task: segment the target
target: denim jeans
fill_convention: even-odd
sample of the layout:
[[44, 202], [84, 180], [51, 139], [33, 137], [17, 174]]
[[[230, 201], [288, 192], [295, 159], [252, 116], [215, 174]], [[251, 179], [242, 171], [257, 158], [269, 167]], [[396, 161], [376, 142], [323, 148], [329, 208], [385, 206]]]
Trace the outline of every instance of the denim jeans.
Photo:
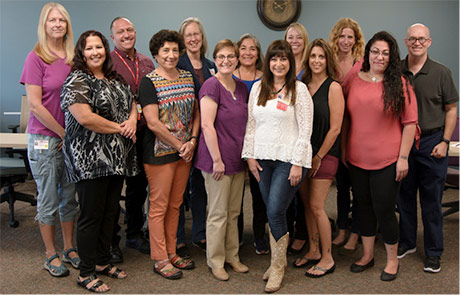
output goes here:
[[[52, 225], [56, 225], [56, 214], [59, 212], [61, 222], [69, 222], [74, 220], [77, 213], [78, 204], [75, 197], [75, 184], [68, 182], [65, 175], [65, 165], [62, 150], [57, 149], [62, 139], [54, 137], [37, 134], [28, 134], [28, 157], [32, 173], [37, 186], [38, 195], [37, 200], [37, 216], [34, 218], [42, 224]], [[48, 140], [48, 149], [35, 149], [34, 144], [35, 140]]]
[[[293, 164], [280, 161], [264, 160], [258, 160], [259, 163], [263, 170], [259, 172], [260, 176], [260, 180], [259, 185], [261, 193], [267, 209], [267, 214], [269, 225], [273, 236], [277, 241], [288, 232], [286, 217], [286, 212], [300, 185], [300, 183], [296, 186], [291, 186], [290, 182], [288, 179], [292, 165]], [[302, 168], [302, 180], [305, 176], [308, 169]]]

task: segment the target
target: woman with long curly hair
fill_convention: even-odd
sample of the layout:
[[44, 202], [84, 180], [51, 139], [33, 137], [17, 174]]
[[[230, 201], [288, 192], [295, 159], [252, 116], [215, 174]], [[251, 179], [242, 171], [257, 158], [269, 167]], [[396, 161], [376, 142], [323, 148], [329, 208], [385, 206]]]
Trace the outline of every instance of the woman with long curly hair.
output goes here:
[[[360, 70], [362, 65], [365, 45], [363, 34], [359, 25], [353, 18], [342, 18], [335, 24], [330, 33], [329, 38], [329, 43], [336, 58], [338, 74], [337, 81], [343, 81], [347, 75]], [[336, 176], [337, 190], [337, 223], [338, 231], [337, 235], [332, 242], [333, 246], [340, 247], [338, 251], [339, 255], [346, 255], [355, 253], [359, 235], [359, 227], [357, 215], [357, 208], [355, 198], [351, 202], [351, 183], [348, 169], [344, 164], [340, 162]], [[348, 221], [348, 216], [351, 210], [352, 215], [351, 232], [347, 241], [347, 234], [349, 226]]]
[[361, 71], [352, 74], [343, 86], [346, 99], [346, 118], [348, 128], [344, 129], [342, 139], [346, 139], [342, 146], [342, 157], [349, 167], [352, 185], [358, 208], [358, 215], [364, 253], [360, 259], [351, 265], [350, 271], [357, 273], [374, 266], [374, 245], [376, 232], [378, 223], [384, 242], [387, 255], [387, 262], [380, 278], [384, 281], [390, 281], [396, 278], [399, 267], [397, 252], [399, 237], [399, 229], [394, 210], [401, 180], [408, 174], [408, 157], [417, 129], [417, 102], [412, 88], [402, 75], [398, 44], [388, 32], [382, 31], [375, 34], [366, 45], [363, 65]]

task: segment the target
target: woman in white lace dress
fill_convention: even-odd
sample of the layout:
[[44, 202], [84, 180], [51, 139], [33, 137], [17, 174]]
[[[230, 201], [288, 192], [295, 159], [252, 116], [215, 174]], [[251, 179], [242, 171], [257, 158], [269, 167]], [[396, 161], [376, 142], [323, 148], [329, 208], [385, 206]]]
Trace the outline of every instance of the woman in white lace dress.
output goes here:
[[286, 252], [289, 240], [286, 218], [286, 211], [307, 171], [311, 166], [312, 151], [310, 140], [312, 131], [313, 111], [312, 99], [304, 83], [296, 81], [294, 56], [289, 44], [283, 40], [278, 40], [271, 43], [268, 49], [263, 68], [263, 76], [260, 82], [255, 83], [251, 91], [248, 106], [248, 120], [244, 142], [242, 157], [247, 159], [249, 169], [259, 183], [261, 193], [267, 208], [267, 213], [270, 229], [270, 244], [272, 255], [270, 267], [264, 275], [264, 280], [268, 280], [265, 291], [272, 292], [279, 290], [283, 278], [286, 265]]

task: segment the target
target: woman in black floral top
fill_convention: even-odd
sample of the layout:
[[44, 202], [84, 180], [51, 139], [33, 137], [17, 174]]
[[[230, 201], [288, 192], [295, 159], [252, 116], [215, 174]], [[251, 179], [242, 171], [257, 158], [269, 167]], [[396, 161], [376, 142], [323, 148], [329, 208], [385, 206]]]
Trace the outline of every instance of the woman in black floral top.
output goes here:
[[77, 281], [79, 285], [91, 291], [105, 292], [111, 289], [96, 277], [96, 273], [120, 279], [126, 278], [126, 273], [109, 263], [111, 257], [109, 251], [114, 221], [118, 208], [119, 199], [125, 175], [132, 176], [137, 174], [136, 156], [133, 144], [135, 139], [137, 111], [133, 101], [133, 96], [124, 79], [113, 70], [111, 61], [108, 41], [100, 32], [88, 31], [82, 34], [76, 44], [73, 69], [64, 83], [61, 95], [61, 107], [65, 115], [66, 134], [63, 145], [66, 167], [66, 175], [69, 181], [75, 182], [79, 198], [81, 213], [78, 221], [77, 236], [77, 243], [81, 260], [79, 277]]

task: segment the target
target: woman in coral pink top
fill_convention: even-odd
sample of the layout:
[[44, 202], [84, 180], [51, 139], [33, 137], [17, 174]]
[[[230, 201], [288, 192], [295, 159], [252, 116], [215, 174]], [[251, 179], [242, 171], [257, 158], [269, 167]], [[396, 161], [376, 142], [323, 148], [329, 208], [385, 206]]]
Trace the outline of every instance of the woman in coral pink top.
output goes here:
[[374, 242], [378, 223], [383, 238], [387, 254], [387, 263], [381, 274], [381, 280], [388, 281], [395, 279], [399, 268], [397, 253], [399, 238], [398, 223], [394, 212], [395, 204], [401, 181], [408, 173], [408, 155], [415, 136], [417, 121], [417, 108], [415, 95], [411, 87], [402, 76], [398, 46], [396, 40], [388, 33], [384, 31], [375, 34], [366, 45], [363, 66], [361, 71], [353, 74], [344, 84], [344, 91], [346, 99], [346, 116], [343, 130], [346, 140], [342, 142], [342, 159], [344, 156], [350, 171], [352, 184], [358, 207], [358, 215], [364, 250], [363, 256], [359, 260], [352, 264], [350, 270], [354, 272], [361, 272], [374, 265]]

